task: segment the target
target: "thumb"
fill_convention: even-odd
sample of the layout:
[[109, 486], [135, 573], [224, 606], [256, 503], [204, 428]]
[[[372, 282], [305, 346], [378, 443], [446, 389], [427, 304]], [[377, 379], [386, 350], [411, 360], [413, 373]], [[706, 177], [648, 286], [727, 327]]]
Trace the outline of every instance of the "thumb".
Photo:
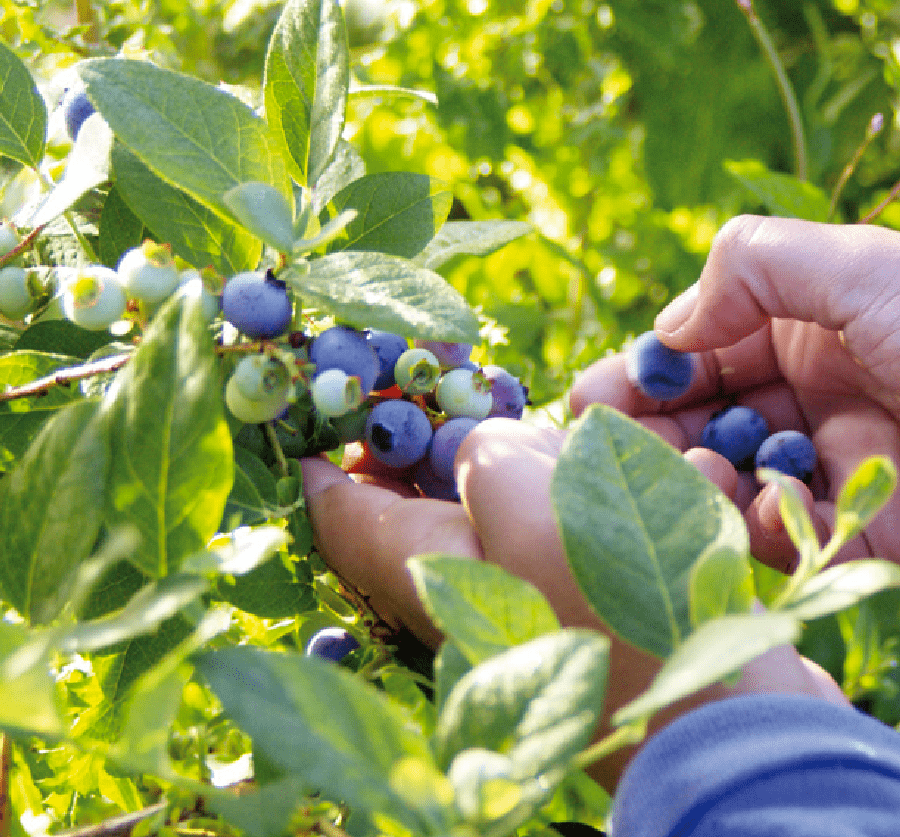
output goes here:
[[729, 346], [765, 325], [772, 318], [785, 318], [816, 323], [829, 330], [850, 330], [845, 336], [850, 340], [853, 327], [865, 320], [866, 329], [856, 329], [859, 336], [884, 337], [897, 331], [896, 305], [900, 290], [893, 268], [900, 243], [900, 234], [884, 228], [858, 225], [828, 225], [794, 219], [751, 216], [739, 216], [726, 223], [718, 232], [698, 282], [669, 304], [656, 318], [655, 327], [660, 337], [669, 347], [684, 351], [700, 351]]

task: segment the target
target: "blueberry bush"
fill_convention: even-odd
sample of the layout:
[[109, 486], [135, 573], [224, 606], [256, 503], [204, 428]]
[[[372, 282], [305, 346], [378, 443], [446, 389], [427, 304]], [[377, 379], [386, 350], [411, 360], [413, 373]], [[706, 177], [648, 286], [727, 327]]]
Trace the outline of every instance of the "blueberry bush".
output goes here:
[[[782, 510], [802, 559], [789, 579], [754, 562], [740, 512], [671, 448], [625, 417], [597, 405], [572, 424], [551, 488], [562, 540], [578, 585], [612, 631], [666, 662], [651, 688], [617, 713], [613, 735], [591, 742], [606, 690], [608, 639], [593, 631], [564, 629], [536, 589], [494, 567], [448, 555], [414, 556], [409, 566], [425, 606], [447, 638], [435, 656], [379, 622], [358, 593], [328, 570], [313, 546], [297, 458], [363, 440], [385, 463], [420, 467], [419, 490], [454, 502], [450, 463], [464, 433], [488, 415], [567, 422], [559, 399], [573, 371], [646, 330], [657, 308], [694, 279], [718, 225], [739, 210], [900, 226], [894, 198], [899, 20], [892, 4], [871, 0], [817, 0], [808, 4], [535, 0], [528, 3], [290, 0], [284, 3], [0, 3], [0, 561], [1, 822], [13, 837], [97, 826], [109, 833], [401, 835], [548, 835], [551, 822], [602, 823], [610, 799], [584, 772], [598, 757], [643, 736], [652, 714], [780, 643], [794, 642], [833, 673], [853, 701], [897, 725], [900, 569], [879, 559], [827, 568], [831, 555], [875, 515], [897, 484], [893, 463], [877, 455], [863, 464], [840, 495], [834, 539], [820, 546], [800, 503], [786, 490]], [[769, 611], [750, 611], [756, 594]]]

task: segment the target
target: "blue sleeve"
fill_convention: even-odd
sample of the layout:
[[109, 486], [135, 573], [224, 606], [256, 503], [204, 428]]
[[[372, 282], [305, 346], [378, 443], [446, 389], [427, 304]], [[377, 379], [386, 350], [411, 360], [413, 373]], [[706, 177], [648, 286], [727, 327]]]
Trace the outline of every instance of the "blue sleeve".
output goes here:
[[804, 695], [760, 694], [717, 701], [690, 712], [664, 728], [644, 745], [625, 771], [615, 793], [609, 824], [610, 837], [854, 837], [898, 837], [900, 833], [900, 733], [869, 716]]

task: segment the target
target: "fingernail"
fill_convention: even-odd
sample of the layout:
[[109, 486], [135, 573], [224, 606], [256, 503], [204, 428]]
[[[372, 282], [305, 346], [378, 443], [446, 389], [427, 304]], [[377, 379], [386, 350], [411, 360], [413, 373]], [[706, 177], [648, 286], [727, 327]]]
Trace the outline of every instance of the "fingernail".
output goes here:
[[655, 329], [664, 334], [673, 334], [686, 323], [695, 308], [699, 290], [699, 282], [695, 283], [670, 302], [656, 317], [654, 325]]
[[310, 500], [333, 485], [350, 481], [350, 477], [342, 470], [327, 459], [316, 457], [308, 457], [300, 460], [303, 480], [303, 493], [306, 499]]

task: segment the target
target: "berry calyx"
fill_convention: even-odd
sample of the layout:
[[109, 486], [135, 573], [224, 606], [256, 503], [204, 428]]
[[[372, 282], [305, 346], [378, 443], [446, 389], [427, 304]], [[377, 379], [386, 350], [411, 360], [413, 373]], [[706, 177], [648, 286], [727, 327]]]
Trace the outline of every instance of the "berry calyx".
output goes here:
[[269, 399], [274, 395], [280, 397], [288, 391], [291, 379], [289, 371], [283, 362], [275, 358], [269, 357], [263, 354], [243, 356], [236, 366], [231, 378], [242, 395], [249, 400], [256, 401]]
[[411, 395], [420, 395], [433, 391], [440, 377], [441, 369], [439, 360], [430, 350], [423, 348], [413, 348], [407, 350], [400, 355], [395, 364], [394, 373], [396, 384], [402, 391]]

